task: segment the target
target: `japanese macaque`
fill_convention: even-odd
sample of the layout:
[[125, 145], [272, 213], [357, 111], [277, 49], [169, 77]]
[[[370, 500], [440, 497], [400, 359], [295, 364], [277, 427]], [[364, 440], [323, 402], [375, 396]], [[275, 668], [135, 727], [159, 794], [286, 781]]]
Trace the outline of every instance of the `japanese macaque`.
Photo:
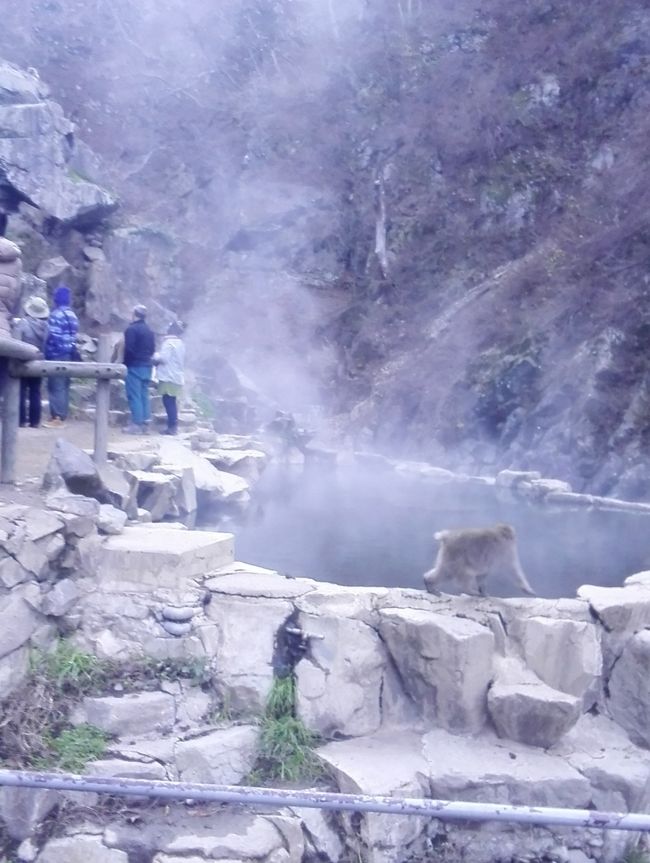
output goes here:
[[266, 425], [266, 430], [276, 436], [280, 441], [283, 447], [284, 453], [288, 454], [293, 447], [305, 455], [308, 441], [313, 437], [313, 433], [307, 430], [298, 427], [296, 420], [292, 414], [278, 410], [273, 420]]
[[485, 595], [485, 580], [490, 573], [499, 573], [509, 578], [516, 586], [529, 595], [535, 595], [522, 569], [517, 550], [515, 532], [511, 525], [499, 524], [489, 528], [450, 530], [438, 531], [433, 537], [441, 543], [433, 569], [426, 572], [423, 577], [427, 591], [438, 594], [437, 585], [445, 581], [453, 581], [463, 592], [474, 595]]

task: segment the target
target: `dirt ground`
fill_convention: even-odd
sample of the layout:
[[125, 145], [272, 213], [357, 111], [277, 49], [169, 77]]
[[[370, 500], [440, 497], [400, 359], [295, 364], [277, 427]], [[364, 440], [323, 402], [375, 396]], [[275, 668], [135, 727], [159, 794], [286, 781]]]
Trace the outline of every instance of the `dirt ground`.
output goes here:
[[[20, 428], [17, 447], [17, 482], [15, 486], [0, 485], [0, 503], [16, 503], [36, 505], [41, 503], [40, 484], [51, 453], [57, 439], [61, 436], [81, 449], [92, 450], [94, 443], [94, 423], [86, 421], [68, 421], [63, 429], [33, 428]], [[120, 440], [124, 437], [119, 428], [111, 428], [109, 432], [109, 443], [114, 440]]]

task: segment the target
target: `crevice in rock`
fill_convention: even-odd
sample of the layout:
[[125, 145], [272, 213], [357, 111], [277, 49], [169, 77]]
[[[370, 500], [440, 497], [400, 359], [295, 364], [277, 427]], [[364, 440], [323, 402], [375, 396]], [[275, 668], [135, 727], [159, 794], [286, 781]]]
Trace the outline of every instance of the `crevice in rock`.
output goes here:
[[590, 602], [588, 605], [590, 615], [595, 622], [602, 626], [606, 633], [612, 632], [612, 629], [606, 625], [603, 619], [599, 613], [593, 605]]
[[297, 664], [309, 651], [309, 637], [303, 632], [298, 623], [299, 611], [295, 606], [293, 610], [276, 632], [272, 665], [275, 675], [279, 677], [286, 677], [293, 673]]
[[[383, 648], [386, 659], [388, 670], [393, 673], [399, 685], [404, 697], [415, 710], [420, 713], [417, 703], [410, 694], [403, 676], [385, 640], [377, 628], [371, 626]], [[386, 677], [386, 671], [382, 676], [379, 695], [379, 701], [380, 715], [383, 722], [384, 716], [384, 704], [383, 700]]]

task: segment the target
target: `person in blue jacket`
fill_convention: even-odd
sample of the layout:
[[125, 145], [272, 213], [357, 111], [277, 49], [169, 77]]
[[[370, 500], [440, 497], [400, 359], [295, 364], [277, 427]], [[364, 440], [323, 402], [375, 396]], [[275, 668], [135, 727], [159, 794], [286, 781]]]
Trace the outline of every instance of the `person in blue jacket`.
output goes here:
[[153, 359], [155, 351], [155, 334], [146, 322], [147, 308], [139, 303], [133, 310], [133, 321], [126, 329], [124, 335], [124, 363], [127, 368], [125, 386], [127, 399], [131, 415], [131, 423], [123, 431], [132, 434], [146, 433], [151, 418], [149, 398], [149, 388], [152, 377]]
[[[76, 339], [79, 327], [78, 319], [71, 307], [71, 291], [66, 285], [59, 285], [54, 294], [54, 308], [50, 314], [44, 346], [44, 355], [46, 360], [72, 361], [78, 358], [78, 351], [76, 347]], [[70, 375], [55, 375], [47, 378], [47, 387], [51, 420], [42, 425], [51, 428], [62, 427], [68, 416], [69, 408]]]

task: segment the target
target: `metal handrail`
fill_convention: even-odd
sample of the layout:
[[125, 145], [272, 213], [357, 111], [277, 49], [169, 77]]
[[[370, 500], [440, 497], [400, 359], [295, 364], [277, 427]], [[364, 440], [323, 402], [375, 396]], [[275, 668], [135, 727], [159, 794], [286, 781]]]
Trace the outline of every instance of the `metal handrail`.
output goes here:
[[501, 821], [540, 826], [557, 825], [561, 826], [634, 831], [650, 831], [650, 815], [641, 813], [618, 813], [576, 809], [455, 801], [375, 795], [358, 795], [311, 790], [299, 790], [175, 782], [159, 780], [127, 779], [66, 774], [0, 770], [0, 786], [100, 793], [116, 796], [141, 796], [147, 798], [186, 800], [256, 806], [289, 807], [424, 816], [446, 821]]

